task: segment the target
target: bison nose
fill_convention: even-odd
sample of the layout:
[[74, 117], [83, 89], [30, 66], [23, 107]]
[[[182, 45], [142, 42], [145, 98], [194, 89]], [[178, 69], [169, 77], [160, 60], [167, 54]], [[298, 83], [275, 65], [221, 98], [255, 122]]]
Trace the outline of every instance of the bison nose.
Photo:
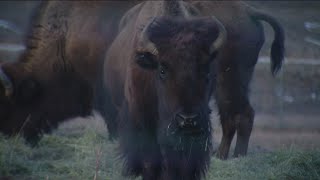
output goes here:
[[199, 113], [195, 114], [188, 114], [182, 113], [178, 113], [175, 118], [177, 122], [179, 127], [182, 129], [197, 129], [198, 126], [199, 128], [199, 123], [200, 115]]

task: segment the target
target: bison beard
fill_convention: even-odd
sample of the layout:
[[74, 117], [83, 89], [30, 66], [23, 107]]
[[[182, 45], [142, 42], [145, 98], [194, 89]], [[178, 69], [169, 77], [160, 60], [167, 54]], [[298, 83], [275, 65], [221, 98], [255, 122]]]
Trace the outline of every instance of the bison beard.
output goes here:
[[200, 145], [202, 144], [197, 144], [192, 139], [191, 141], [184, 145], [185, 150], [183, 151], [173, 151], [175, 150], [165, 148], [165, 150], [163, 150], [164, 157], [163, 158], [165, 168], [164, 169], [163, 175], [163, 179], [200, 179], [200, 178], [205, 172], [209, 164], [209, 160], [210, 158], [208, 152], [204, 152], [203, 148], [198, 148], [202, 146]]
[[191, 180], [197, 180], [204, 176], [210, 163], [210, 156], [212, 152], [211, 131], [211, 124], [208, 120], [209, 125], [207, 130], [197, 136], [187, 135], [182, 134], [168, 127], [159, 137], [159, 144], [155, 142], [156, 136], [153, 132], [149, 131], [147, 133], [140, 129], [136, 129], [131, 126], [134, 125], [127, 120], [125, 124], [121, 124], [122, 127], [120, 139], [120, 147], [122, 158], [125, 160], [124, 165], [123, 174], [127, 176], [136, 176], [143, 175], [144, 179], [153, 179], [174, 180], [178, 179]]
[[[163, 155], [163, 159], [164, 169], [163, 179], [199, 179], [206, 171], [209, 164], [211, 147], [212, 147], [211, 142], [211, 137], [207, 135], [200, 137], [172, 137], [173, 142], [173, 146], [168, 145], [164, 145], [160, 148]], [[170, 137], [167, 138], [171, 139]]]

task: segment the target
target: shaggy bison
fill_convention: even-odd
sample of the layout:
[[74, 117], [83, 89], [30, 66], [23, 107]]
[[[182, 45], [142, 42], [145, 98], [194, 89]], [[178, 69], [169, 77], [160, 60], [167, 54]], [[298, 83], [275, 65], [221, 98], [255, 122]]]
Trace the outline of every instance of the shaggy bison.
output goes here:
[[211, 123], [209, 119], [210, 110], [208, 104], [211, 96], [213, 96], [219, 109], [223, 131], [223, 137], [218, 153], [219, 158], [227, 158], [231, 141], [235, 133], [238, 135], [235, 156], [246, 154], [253, 121], [253, 110], [248, 99], [248, 85], [257, 60], [260, 49], [264, 41], [263, 29], [260, 20], [270, 23], [275, 31], [275, 39], [272, 46], [272, 72], [276, 72], [280, 68], [283, 57], [283, 50], [284, 36], [281, 27], [273, 18], [257, 11], [240, 2], [209, 2], [155, 1], [147, 1], [135, 6], [125, 14], [120, 23], [119, 33], [106, 54], [104, 69], [104, 81], [107, 93], [112, 99], [109, 106], [114, 119], [119, 131], [120, 150], [124, 161], [124, 174], [128, 176], [137, 176], [142, 175], [143, 179], [200, 179], [205, 173], [210, 161], [211, 141]]
[[[77, 116], [86, 116], [90, 114], [93, 104], [98, 111], [103, 107], [105, 98], [102, 94], [101, 86], [102, 66], [105, 52], [113, 40], [117, 31], [119, 21], [126, 10], [133, 6], [134, 2], [127, 1], [45, 1], [39, 5], [32, 19], [32, 25], [28, 33], [26, 40], [26, 50], [17, 62], [1, 64], [0, 71], [0, 131], [8, 135], [20, 133], [25, 137], [27, 141], [33, 144], [38, 141], [42, 133], [49, 132], [65, 119]], [[100, 112], [105, 115], [104, 111]], [[111, 132], [113, 128], [109, 128]]]

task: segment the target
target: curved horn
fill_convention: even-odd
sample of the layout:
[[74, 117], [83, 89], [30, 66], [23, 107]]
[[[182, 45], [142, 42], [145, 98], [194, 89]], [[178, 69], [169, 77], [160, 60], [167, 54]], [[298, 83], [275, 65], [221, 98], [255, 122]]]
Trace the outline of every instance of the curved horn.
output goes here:
[[181, 11], [183, 15], [183, 17], [185, 17], [186, 19], [190, 19], [191, 16], [187, 8], [185, 7], [184, 2], [180, 1], [179, 0], [180, 6]]
[[5, 95], [6, 97], [10, 97], [13, 93], [13, 87], [12, 83], [8, 77], [3, 71], [1, 67], [0, 68], [0, 85], [1, 83], [5, 90]]
[[141, 33], [140, 41], [140, 45], [141, 51], [147, 51], [153, 54], [154, 55], [158, 55], [158, 51], [154, 43], [150, 41], [149, 37], [148, 36], [147, 31], [149, 27], [154, 21], [154, 19], [148, 23], [145, 27]]
[[221, 22], [213, 16], [212, 17], [214, 21], [215, 21], [218, 26], [219, 32], [219, 34], [215, 41], [214, 41], [210, 47], [210, 54], [214, 52], [218, 49], [223, 45], [227, 38], [227, 32], [225, 28]]

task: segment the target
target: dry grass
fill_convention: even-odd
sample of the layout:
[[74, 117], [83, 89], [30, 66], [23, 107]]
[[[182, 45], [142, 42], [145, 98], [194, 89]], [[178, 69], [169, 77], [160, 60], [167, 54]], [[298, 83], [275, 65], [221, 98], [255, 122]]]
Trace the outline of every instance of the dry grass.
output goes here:
[[[8, 139], [0, 136], [0, 179], [5, 177], [9, 179], [91, 179], [95, 180], [104, 179], [120, 180], [125, 178], [121, 176], [121, 161], [117, 158], [116, 151], [117, 143], [112, 143], [107, 139], [106, 130], [101, 119], [96, 116], [96, 118], [82, 119], [78, 119], [70, 121], [63, 125], [53, 135], [45, 135], [37, 148], [32, 149], [24, 144], [22, 138], [16, 137]], [[221, 161], [212, 157], [212, 165], [208, 173], [207, 179], [309, 179], [319, 179], [320, 169], [320, 151], [315, 149], [306, 151], [299, 150], [295, 147], [291, 147], [273, 152], [261, 150], [256, 148], [254, 153], [250, 153], [247, 157]]]

